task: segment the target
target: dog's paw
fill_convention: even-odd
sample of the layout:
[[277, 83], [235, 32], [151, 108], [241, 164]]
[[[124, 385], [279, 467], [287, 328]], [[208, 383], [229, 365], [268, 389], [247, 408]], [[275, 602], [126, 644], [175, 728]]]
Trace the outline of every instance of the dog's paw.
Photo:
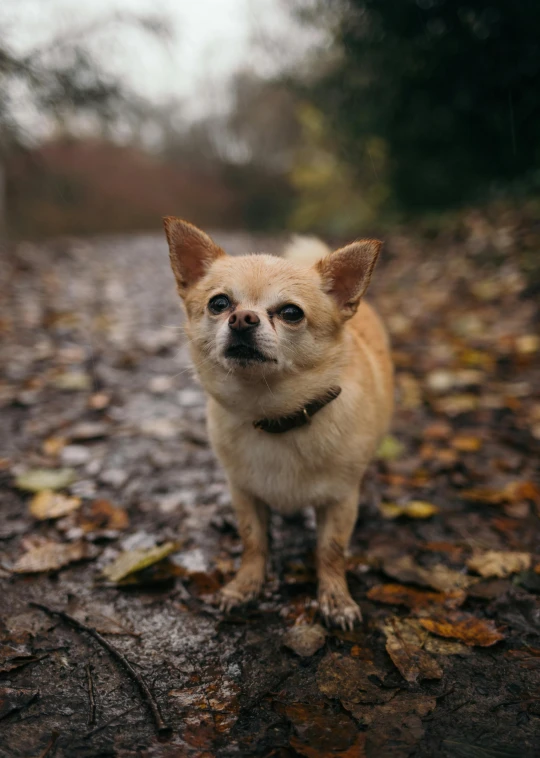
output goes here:
[[362, 621], [362, 616], [360, 608], [353, 600], [347, 591], [325, 590], [324, 589], [319, 592], [319, 609], [327, 625], [340, 627], [344, 630], [353, 630], [355, 625]]
[[224, 612], [228, 612], [234, 608], [244, 605], [257, 597], [260, 593], [263, 581], [260, 577], [242, 577], [238, 576], [227, 584], [220, 592], [218, 596], [218, 602], [220, 610]]

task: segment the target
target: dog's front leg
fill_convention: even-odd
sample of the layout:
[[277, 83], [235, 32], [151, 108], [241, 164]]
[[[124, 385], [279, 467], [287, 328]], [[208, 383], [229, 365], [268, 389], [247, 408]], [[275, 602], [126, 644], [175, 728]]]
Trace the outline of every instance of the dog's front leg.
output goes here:
[[236, 513], [238, 529], [244, 548], [240, 569], [234, 579], [223, 588], [220, 595], [220, 608], [227, 611], [236, 606], [246, 603], [257, 596], [260, 592], [265, 579], [268, 554], [268, 510], [267, 506], [241, 490], [231, 486], [232, 503]]
[[345, 501], [316, 509], [317, 525], [317, 559], [319, 608], [327, 623], [350, 629], [362, 618], [360, 609], [351, 597], [348, 588], [346, 578], [346, 552], [356, 519], [358, 507], [358, 492], [354, 491]]

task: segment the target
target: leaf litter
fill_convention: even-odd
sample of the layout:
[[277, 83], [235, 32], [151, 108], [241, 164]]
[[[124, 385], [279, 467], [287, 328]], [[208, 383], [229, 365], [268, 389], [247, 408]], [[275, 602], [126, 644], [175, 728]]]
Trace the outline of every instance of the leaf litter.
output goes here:
[[[202, 437], [195, 442], [172, 432], [203, 427], [203, 396], [190, 377], [181, 338], [161, 340], [162, 324], [179, 313], [169, 273], [149, 238], [121, 241], [112, 256], [97, 242], [91, 254], [75, 261], [47, 250], [36, 267], [15, 270], [31, 299], [10, 288], [0, 301], [0, 324], [10, 313], [22, 313], [2, 346], [2, 366], [16, 365], [16, 372], [0, 378], [0, 399], [15, 445], [0, 452], [6, 499], [2, 504], [0, 588], [7, 611], [25, 631], [33, 628], [26, 600], [44, 596], [57, 608], [68, 606], [78, 621], [114, 638], [162, 701], [177, 734], [169, 746], [156, 742], [138, 705], [132, 714], [121, 701], [129, 693], [108, 679], [102, 660], [93, 660], [98, 716], [91, 750], [124, 754], [224, 756], [229, 753], [381, 758], [481, 750], [494, 756], [500, 732], [518, 741], [523, 756], [536, 741], [538, 663], [539, 574], [532, 568], [540, 564], [537, 521], [540, 509], [536, 453], [540, 450], [539, 353], [532, 300], [526, 298], [511, 261], [500, 275], [479, 267], [473, 292], [467, 267], [476, 265], [462, 242], [442, 245], [428, 261], [411, 240], [399, 239], [408, 254], [392, 254], [372, 292], [392, 335], [398, 398], [390, 440], [385, 440], [365, 479], [359, 525], [354, 534], [349, 587], [364, 613], [365, 624], [351, 632], [325, 629], [325, 637], [310, 631], [316, 619], [315, 563], [307, 553], [306, 531], [284, 519], [272, 519], [274, 570], [259, 604], [224, 617], [210, 605], [210, 596], [231, 577], [239, 561], [239, 544], [223, 477]], [[75, 756], [83, 752], [80, 734], [87, 734], [86, 677], [88, 645], [63, 647], [65, 632], [45, 621], [35, 639], [10, 632], [0, 643], [5, 669], [17, 690], [40, 691], [49, 706], [17, 726], [18, 716], [3, 721], [7, 739], [23, 754], [38, 755], [51, 732], [61, 724], [63, 749]], [[179, 566], [167, 556], [141, 569], [135, 560], [119, 583], [96, 583], [96, 566], [69, 558], [68, 569], [51, 578], [65, 549], [103, 555], [99, 566], [112, 565], [121, 547], [148, 550], [178, 538], [199, 558], [194, 566]], [[31, 517], [29, 500], [44, 490], [53, 490], [57, 506], [71, 496], [82, 503], [64, 516]], [[51, 542], [53, 555], [34, 574], [7, 571]], [[24, 327], [30, 299], [43, 304], [43, 325]], [[152, 349], [140, 347], [138, 335], [147, 330], [159, 336]], [[59, 334], [47, 314], [72, 313]], [[490, 709], [505, 687], [516, 705]], [[89, 355], [87, 323], [96, 326], [94, 354]], [[76, 296], [82, 277], [94, 300]], [[43, 515], [54, 503], [49, 493], [42, 495]], [[154, 505], [166, 498], [176, 504], [164, 510]], [[499, 295], [505, 298], [504, 319], [496, 306]], [[133, 276], [133, 246], [137, 246], [137, 276]], [[42, 276], [45, 259], [55, 277]], [[297, 651], [283, 644], [289, 631]], [[80, 674], [64, 679], [67, 665]], [[79, 473], [57, 476], [73, 465]], [[62, 387], [54, 379], [69, 374]], [[39, 344], [49, 342], [47, 358]], [[92, 359], [91, 386], [86, 377]]]

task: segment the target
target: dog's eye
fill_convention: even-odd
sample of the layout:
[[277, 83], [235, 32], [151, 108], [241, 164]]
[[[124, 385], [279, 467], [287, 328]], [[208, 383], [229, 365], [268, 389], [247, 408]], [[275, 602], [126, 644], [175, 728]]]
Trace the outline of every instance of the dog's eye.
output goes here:
[[296, 323], [300, 321], [304, 318], [304, 313], [301, 308], [293, 304], [289, 304], [282, 307], [279, 312], [279, 316], [285, 321], [291, 323]]
[[219, 314], [223, 312], [228, 309], [231, 305], [231, 301], [227, 296], [223, 294], [219, 294], [211, 298], [208, 304], [208, 307], [211, 313], [215, 314]]

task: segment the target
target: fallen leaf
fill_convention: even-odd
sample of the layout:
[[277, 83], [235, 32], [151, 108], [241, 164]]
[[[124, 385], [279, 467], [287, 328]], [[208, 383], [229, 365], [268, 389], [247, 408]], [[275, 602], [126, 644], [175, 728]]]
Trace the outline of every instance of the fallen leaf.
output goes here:
[[459, 589], [465, 589], [478, 580], [474, 578], [448, 568], [442, 564], [436, 564], [427, 569], [417, 564], [410, 555], [398, 557], [391, 557], [383, 561], [383, 571], [388, 575], [402, 582], [408, 582], [425, 586], [429, 586], [441, 592], [447, 592]]
[[57, 375], [52, 379], [52, 384], [58, 389], [71, 392], [89, 390], [92, 386], [92, 379], [89, 374], [79, 371], [69, 371]]
[[405, 505], [400, 505], [393, 503], [381, 503], [379, 509], [384, 518], [389, 519], [394, 519], [401, 516], [405, 516], [416, 519], [425, 519], [430, 517], [439, 512], [439, 508], [431, 503], [417, 500], [413, 500]]
[[472, 653], [472, 648], [459, 641], [443, 638], [435, 637], [431, 635], [428, 635], [424, 644], [424, 649], [429, 653], [437, 655], [468, 655]]
[[[356, 734], [355, 742], [344, 750], [339, 750], [322, 747], [317, 747], [302, 742], [299, 738], [292, 736], [290, 740], [290, 745], [297, 754], [310, 758], [330, 758], [335, 755], [338, 758], [366, 758], [365, 747], [366, 737], [365, 733], [360, 732]], [[336, 728], [334, 717], [331, 729]]]
[[464, 550], [463, 546], [451, 542], [439, 540], [440, 541], [431, 541], [427, 542], [422, 546], [422, 550], [433, 552], [440, 552], [448, 555], [451, 561], [462, 561], [460, 560]]
[[454, 612], [445, 618], [422, 618], [418, 621], [426, 629], [434, 634], [444, 637], [459, 639], [467, 645], [485, 647], [490, 646], [504, 639], [504, 635], [496, 627], [493, 621], [480, 619], [470, 614]]
[[197, 596], [209, 595], [213, 595], [220, 590], [223, 585], [223, 577], [220, 571], [217, 569], [211, 572], [199, 571], [188, 571], [184, 568], [179, 566], [178, 569], [182, 569], [189, 577], [190, 590]]
[[[168, 692], [169, 697], [175, 698], [175, 703], [184, 711], [183, 719], [188, 728], [190, 744], [197, 747], [209, 740], [209, 744], [221, 735], [228, 733], [237, 721], [240, 710], [239, 697], [240, 689], [237, 683], [229, 678], [219, 665], [209, 682], [198, 683], [198, 675], [194, 675], [197, 686], [187, 687], [177, 690], [172, 690]], [[210, 721], [204, 724], [205, 729], [201, 730], [201, 716], [210, 709]], [[183, 736], [185, 740], [186, 731]]]
[[17, 477], [15, 481], [15, 486], [20, 489], [32, 492], [39, 492], [43, 490], [57, 490], [65, 488], [74, 482], [77, 477], [76, 472], [70, 468], [64, 468], [60, 469], [35, 469], [29, 470]]
[[19, 689], [8, 687], [0, 687], [0, 720], [6, 717], [12, 712], [20, 710], [31, 703], [38, 695], [37, 691], [26, 689]]
[[396, 618], [392, 618], [382, 626], [386, 639], [386, 649], [393, 662], [400, 672], [404, 679], [411, 684], [423, 679], [441, 679], [443, 672], [436, 660], [422, 649], [425, 635], [421, 633], [417, 626], [410, 623], [406, 620], [400, 620]]
[[477, 395], [473, 394], [457, 394], [437, 399], [433, 403], [434, 409], [438, 412], [453, 417], [458, 415], [476, 410], [479, 406], [479, 399]]
[[351, 703], [382, 703], [392, 698], [397, 690], [380, 687], [372, 680], [377, 678], [382, 679], [382, 674], [371, 662], [343, 656], [337, 653], [327, 653], [319, 664], [317, 672], [317, 682], [320, 692], [328, 697], [335, 698]]
[[72, 427], [69, 431], [69, 436], [71, 440], [90, 440], [99, 439], [107, 435], [110, 431], [110, 427], [107, 423], [100, 421], [90, 421], [88, 422], [81, 422]]
[[43, 453], [48, 456], [57, 456], [61, 451], [68, 443], [67, 438], [59, 436], [51, 436], [44, 441], [42, 447]]
[[363, 748], [363, 740], [359, 741], [358, 729], [352, 719], [345, 713], [336, 713], [324, 703], [300, 703], [278, 704], [277, 710], [285, 715], [288, 720], [293, 724], [296, 734], [291, 737], [290, 743], [296, 752], [308, 758], [322, 758], [333, 756], [339, 756], [349, 758], [364, 758]]
[[482, 440], [478, 437], [466, 435], [456, 435], [451, 441], [452, 447], [460, 452], [477, 452], [482, 446]]
[[99, 532], [104, 531], [119, 531], [128, 527], [129, 523], [129, 519], [128, 515], [124, 509], [113, 505], [110, 501], [103, 499], [98, 499], [92, 502], [89, 512], [81, 517], [79, 525], [85, 533]]
[[484, 577], [493, 577], [506, 578], [512, 574], [521, 572], [529, 569], [531, 565], [531, 556], [529, 553], [508, 551], [502, 551], [488, 550], [488, 551], [476, 553], [467, 561], [468, 568]]
[[460, 606], [466, 598], [466, 593], [461, 590], [452, 590], [446, 593], [425, 591], [398, 584], [375, 585], [368, 591], [367, 596], [370, 600], [393, 605], [404, 605], [416, 611], [428, 609], [439, 606], [450, 609], [454, 609]]
[[436, 699], [426, 695], [399, 693], [391, 700], [385, 704], [373, 706], [363, 705], [357, 705], [352, 708], [351, 713], [358, 721], [367, 726], [365, 751], [368, 758], [406, 758], [412, 754], [415, 747], [424, 734], [422, 719], [436, 708]]
[[178, 549], [178, 544], [174, 542], [168, 542], [158, 547], [136, 549], [122, 553], [118, 557], [112, 564], [103, 569], [103, 575], [112, 582], [116, 583], [133, 573], [137, 572], [162, 560], [174, 552]]
[[305, 624], [301, 624], [293, 627], [287, 631], [283, 638], [283, 644], [301, 657], [309, 657], [313, 655], [325, 644], [326, 636], [326, 632], [324, 628], [318, 624], [309, 625]]
[[37, 520], [54, 519], [62, 517], [78, 509], [81, 504], [80, 498], [74, 497], [69, 497], [60, 493], [56, 493], [50, 489], [39, 491], [30, 502], [30, 512]]
[[401, 457], [405, 451], [405, 447], [398, 439], [391, 435], [386, 435], [381, 442], [377, 451], [376, 457], [382, 460], [392, 461]]
[[533, 482], [529, 481], [513, 481], [506, 484], [502, 489], [497, 489], [490, 487], [479, 487], [461, 491], [461, 496], [465, 499], [469, 501], [496, 505], [508, 502], [515, 503], [524, 500], [530, 500], [540, 507], [540, 487]]
[[26, 552], [13, 566], [12, 571], [16, 573], [38, 573], [57, 570], [73, 562], [79, 561], [90, 556], [89, 546], [85, 542], [81, 541], [70, 543], [61, 543], [50, 541]]
[[83, 607], [73, 611], [71, 615], [81, 622], [91, 626], [99, 632], [103, 634], [138, 637], [140, 635], [129, 628], [123, 623], [115, 618], [116, 611], [112, 605], [109, 606], [90, 602]]

